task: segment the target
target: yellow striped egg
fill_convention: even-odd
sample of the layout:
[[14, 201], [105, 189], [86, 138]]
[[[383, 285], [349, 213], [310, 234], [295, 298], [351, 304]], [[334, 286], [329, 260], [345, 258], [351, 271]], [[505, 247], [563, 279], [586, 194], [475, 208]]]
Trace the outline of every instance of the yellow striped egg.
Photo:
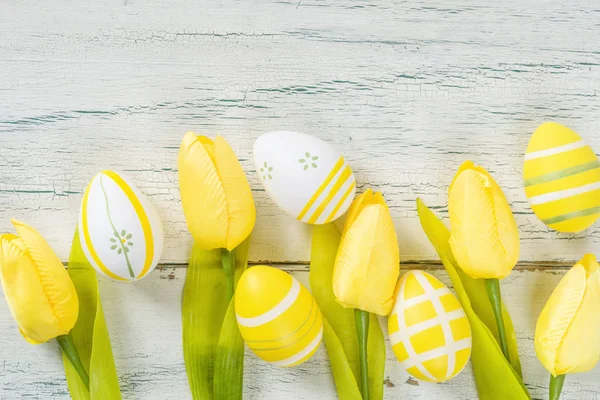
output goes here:
[[451, 379], [460, 373], [466, 365], [470, 357], [472, 342], [471, 328], [463, 308], [453, 293], [440, 281], [428, 273], [421, 271], [410, 271], [403, 275], [396, 288], [394, 308], [388, 319], [388, 331], [393, 350], [396, 356], [410, 374], [418, 379], [431, 382], [441, 382]]
[[354, 174], [342, 155], [329, 144], [315, 137], [305, 134], [287, 131], [268, 132], [258, 138], [254, 146], [254, 160], [258, 177], [271, 199], [288, 214], [301, 221], [312, 224], [321, 224], [333, 221], [343, 215], [349, 207], [354, 197], [356, 184]]
[[246, 270], [240, 279], [235, 293], [235, 312], [241, 335], [250, 349], [260, 358], [277, 366], [286, 367], [296, 366], [310, 358], [316, 351], [322, 339], [323, 329], [322, 315], [313, 297], [304, 286], [289, 274], [273, 267], [263, 266], [255, 266]]
[[579, 232], [591, 226], [600, 216], [600, 162], [591, 147], [585, 143], [579, 135], [565, 126], [552, 122], [547, 122], [538, 127], [531, 137], [525, 156], [524, 167], [524, 179], [525, 191], [534, 212], [543, 223], [555, 230], [563, 232]]
[[158, 263], [162, 253], [164, 238], [161, 221], [157, 211], [146, 196], [133, 184], [116, 172], [105, 170], [94, 177], [90, 182], [84, 194], [81, 207], [78, 228], [81, 245], [90, 264], [101, 274], [118, 281], [135, 281], [144, 277], [155, 268]]

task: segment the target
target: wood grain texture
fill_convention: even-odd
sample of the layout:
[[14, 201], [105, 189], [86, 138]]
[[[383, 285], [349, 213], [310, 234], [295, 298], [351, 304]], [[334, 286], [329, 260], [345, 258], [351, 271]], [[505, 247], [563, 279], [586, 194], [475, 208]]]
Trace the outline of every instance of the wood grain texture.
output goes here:
[[231, 142], [250, 178], [259, 212], [250, 260], [305, 261], [309, 258], [308, 228], [284, 215], [263, 192], [250, 160], [253, 141], [263, 132], [285, 128], [313, 134], [339, 147], [355, 170], [361, 191], [369, 186], [386, 194], [397, 227], [403, 261], [435, 259], [416, 217], [415, 198], [420, 197], [446, 216], [446, 191], [455, 170], [467, 157], [487, 167], [504, 189], [520, 224], [523, 241], [522, 260], [574, 260], [600, 246], [600, 223], [580, 235], [559, 234], [548, 230], [532, 213], [522, 190], [521, 163], [530, 133], [542, 122], [553, 119], [575, 129], [599, 152], [600, 12], [587, 0], [562, 1], [428, 0], [402, 1], [380, 0], [203, 1], [125, 0], [83, 1], [5, 1], [0, 2], [0, 231], [10, 230], [9, 218], [22, 218], [38, 228], [66, 260], [84, 187], [96, 172], [108, 167], [128, 174], [160, 209], [167, 236], [163, 262], [186, 262], [191, 242], [181, 211], [175, 159], [181, 137], [189, 129], [208, 134], [222, 133]]
[[[179, 311], [185, 268], [162, 267], [147, 278], [133, 285], [117, 283], [100, 278], [100, 288], [124, 399], [182, 400], [191, 398], [184, 367], [181, 340], [181, 319]], [[1, 306], [0, 314], [0, 400], [24, 399], [69, 399], [58, 347], [55, 343], [31, 346], [22, 339], [7, 307]], [[548, 374], [536, 358], [533, 346], [535, 321], [551, 292], [564, 273], [564, 269], [538, 271], [516, 271], [504, 281], [502, 288], [504, 297], [515, 323], [526, 383], [534, 399], [547, 399]], [[245, 366], [245, 399], [268, 400], [313, 400], [317, 392], [320, 399], [336, 399], [336, 394], [325, 350], [322, 345], [315, 357], [298, 367], [290, 369], [277, 368], [262, 361], [248, 351]], [[475, 399], [476, 395], [470, 363], [465, 371], [452, 381], [442, 384], [419, 382], [408, 376], [388, 346], [385, 395], [385, 399]], [[570, 375], [565, 386], [563, 400], [599, 400], [598, 385], [600, 367], [589, 373]], [[300, 281], [308, 287], [308, 274], [303, 266], [286, 266]], [[449, 285], [449, 279], [445, 271], [439, 269], [431, 270], [421, 266]]]
[[[249, 176], [257, 206], [258, 216], [250, 259], [305, 263], [309, 257], [309, 228], [284, 215], [263, 192], [251, 161], [252, 142], [263, 132], [285, 128], [313, 134], [335, 145], [354, 167], [360, 190], [370, 187], [383, 192], [390, 205], [399, 236], [402, 261], [438, 259], [417, 222], [415, 199], [420, 197], [440, 215], [446, 217], [446, 190], [456, 169], [467, 157], [487, 167], [503, 188], [517, 217], [522, 237], [522, 261], [572, 261], [600, 246], [600, 222], [582, 234], [570, 235], [549, 231], [533, 214], [523, 193], [521, 161], [531, 132], [543, 121], [554, 120], [575, 129], [599, 152], [600, 132], [600, 12], [591, 1], [454, 0], [374, 1], [352, 0], [225, 0], [221, 1], [147, 0], [56, 1], [8, 0], [0, 1], [0, 232], [11, 231], [10, 218], [20, 218], [37, 227], [66, 261], [84, 188], [93, 175], [107, 167], [127, 174], [159, 207], [166, 233], [165, 263], [186, 263], [191, 246], [180, 204], [175, 157], [184, 132], [223, 134], [233, 146]], [[101, 281], [102, 295], [125, 399], [188, 399], [189, 395], [181, 351], [180, 301], [185, 269], [165, 267], [133, 286]], [[31, 347], [20, 338], [6, 306], [0, 304], [0, 400], [69, 398], [56, 345]], [[535, 357], [532, 343], [535, 318], [564, 270], [516, 271], [502, 287], [516, 325], [525, 372], [534, 399], [546, 399], [547, 375]], [[271, 367], [248, 353], [246, 360], [246, 398], [261, 400], [336, 398], [324, 349], [308, 363], [290, 371]], [[469, 370], [448, 384], [432, 385], [411, 380], [388, 350], [386, 399], [472, 399], [475, 395], [472, 375]], [[563, 399], [597, 400], [600, 370], [568, 377]], [[308, 283], [305, 266], [290, 267], [304, 283]], [[443, 270], [433, 273], [448, 283]]]

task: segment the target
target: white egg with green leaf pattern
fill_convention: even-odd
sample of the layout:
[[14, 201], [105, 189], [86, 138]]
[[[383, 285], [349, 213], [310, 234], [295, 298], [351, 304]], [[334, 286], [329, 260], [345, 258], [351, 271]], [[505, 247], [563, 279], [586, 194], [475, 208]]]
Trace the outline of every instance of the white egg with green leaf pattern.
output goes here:
[[341, 154], [333, 146], [322, 140], [306, 134], [288, 131], [277, 131], [264, 134], [257, 139], [254, 146], [254, 161], [258, 177], [266, 191], [273, 201], [288, 214], [300, 221], [312, 224], [322, 224], [330, 222], [340, 217], [347, 211], [355, 195], [356, 183], [352, 170]]
[[135, 281], [143, 278], [156, 267], [162, 254], [164, 239], [162, 224], [157, 211], [146, 196], [134, 185], [121, 175], [115, 172], [106, 170], [95, 176], [90, 182], [85, 192], [81, 206], [78, 229], [81, 246], [90, 264], [101, 274], [118, 281]]

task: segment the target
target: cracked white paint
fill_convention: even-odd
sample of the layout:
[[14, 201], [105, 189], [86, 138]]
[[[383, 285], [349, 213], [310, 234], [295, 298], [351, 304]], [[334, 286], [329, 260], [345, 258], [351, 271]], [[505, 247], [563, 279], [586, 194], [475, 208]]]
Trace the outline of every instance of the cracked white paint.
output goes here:
[[[369, 186], [384, 193], [397, 226], [402, 260], [437, 259], [417, 220], [415, 198], [420, 197], [440, 215], [446, 217], [446, 190], [456, 169], [467, 157], [487, 167], [504, 189], [519, 222], [522, 238], [522, 260], [566, 261], [579, 259], [585, 252], [600, 248], [600, 222], [581, 235], [552, 233], [533, 215], [523, 192], [521, 164], [530, 133], [541, 123], [551, 119], [571, 127], [600, 153], [600, 29], [600, 15], [589, 0], [529, 2], [518, 0], [398, 1], [323, 0], [243, 1], [125, 0], [52, 2], [7, 0], [0, 2], [0, 232], [11, 231], [10, 218], [20, 218], [38, 228], [66, 261], [85, 184], [100, 170], [110, 168], [127, 174], [158, 206], [165, 225], [166, 242], [163, 262], [186, 263], [191, 242], [182, 214], [177, 183], [176, 156], [180, 140], [187, 130], [213, 135], [220, 132], [229, 140], [249, 175], [259, 213], [251, 250], [251, 260], [308, 261], [310, 249], [310, 229], [284, 215], [263, 192], [250, 160], [253, 141], [263, 132], [285, 129], [312, 133], [338, 147], [355, 171], [360, 192]], [[102, 285], [126, 398], [185, 398], [187, 390], [180, 354], [179, 306], [183, 271], [177, 271], [173, 281], [151, 278], [134, 286]], [[0, 334], [0, 363], [0, 399], [64, 397], [66, 393], [54, 346], [29, 347], [18, 338], [5, 307], [0, 305]], [[275, 370], [248, 356], [247, 399], [314, 399], [314, 393], [334, 394], [322, 350], [312, 362], [292, 371]], [[543, 398], [547, 378], [534, 356], [531, 344], [533, 314], [558, 278], [550, 273], [521, 273], [507, 287], [519, 329], [526, 374], [536, 398]], [[391, 388], [386, 389], [387, 398], [473, 398], [472, 379], [468, 373], [447, 385], [408, 385], [400, 366], [389, 360]], [[598, 373], [569, 376], [565, 399], [596, 399]]]

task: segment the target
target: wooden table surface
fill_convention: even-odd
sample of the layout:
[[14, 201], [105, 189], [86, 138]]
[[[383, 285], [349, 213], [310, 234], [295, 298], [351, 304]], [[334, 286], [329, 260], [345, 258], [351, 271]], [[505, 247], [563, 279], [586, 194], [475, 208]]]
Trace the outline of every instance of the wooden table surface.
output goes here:
[[[543, 122], [553, 120], [575, 129], [598, 153], [600, 143], [600, 9], [590, 0], [453, 0], [377, 1], [351, 0], [234, 0], [220, 1], [126, 0], [0, 1], [0, 232], [12, 231], [9, 218], [19, 218], [38, 228], [65, 261], [69, 250], [84, 186], [102, 168], [126, 173], [159, 207], [167, 237], [161, 268], [136, 285], [123, 285], [101, 279], [101, 292], [125, 399], [190, 399], [182, 356], [180, 308], [181, 293], [191, 242], [181, 209], [176, 166], [178, 145], [185, 131], [224, 135], [233, 146], [250, 178], [258, 214], [250, 255], [252, 262], [282, 266], [306, 283], [311, 229], [284, 215], [263, 192], [251, 161], [252, 142], [263, 132], [284, 129], [311, 133], [331, 143], [343, 153], [356, 173], [359, 192], [369, 187], [383, 192], [391, 208], [398, 234], [403, 269], [422, 268], [449, 282], [417, 220], [415, 200], [419, 196], [441, 216], [447, 217], [447, 188], [457, 167], [467, 158], [485, 166], [504, 189], [519, 224], [522, 241], [521, 265], [502, 286], [516, 325], [526, 381], [534, 399], [547, 398], [547, 374], [535, 357], [532, 340], [537, 315], [568, 264], [600, 248], [600, 223], [577, 235], [550, 232], [533, 214], [523, 193], [522, 160], [531, 133]], [[68, 399], [58, 347], [50, 344], [33, 347], [21, 339], [4, 300], [0, 300], [0, 399]], [[336, 394], [323, 348], [312, 360], [294, 369], [277, 369], [248, 354], [246, 360], [245, 399], [334, 399]], [[474, 399], [476, 395], [470, 369], [446, 384], [428, 384], [411, 379], [388, 351], [385, 399]], [[600, 369], [568, 377], [563, 399], [600, 400]]]

